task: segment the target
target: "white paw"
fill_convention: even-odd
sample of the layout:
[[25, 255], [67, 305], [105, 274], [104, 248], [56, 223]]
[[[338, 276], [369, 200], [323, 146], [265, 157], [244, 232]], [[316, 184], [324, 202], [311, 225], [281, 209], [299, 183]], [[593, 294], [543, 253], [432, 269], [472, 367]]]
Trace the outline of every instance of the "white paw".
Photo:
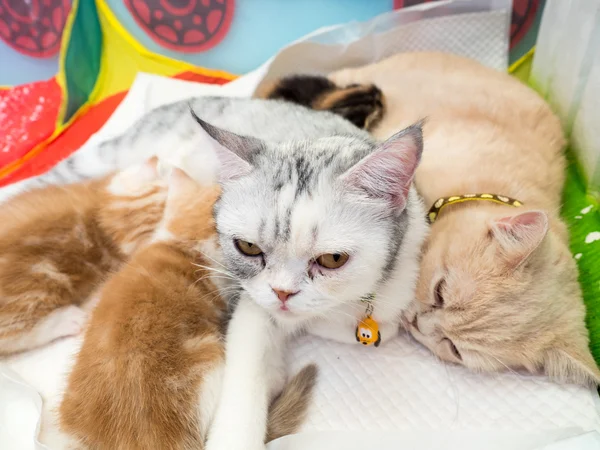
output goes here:
[[36, 332], [39, 343], [49, 342], [62, 337], [74, 336], [80, 334], [83, 330], [88, 319], [88, 314], [80, 308], [76, 306], [68, 306], [56, 310], [46, 317], [38, 326]]

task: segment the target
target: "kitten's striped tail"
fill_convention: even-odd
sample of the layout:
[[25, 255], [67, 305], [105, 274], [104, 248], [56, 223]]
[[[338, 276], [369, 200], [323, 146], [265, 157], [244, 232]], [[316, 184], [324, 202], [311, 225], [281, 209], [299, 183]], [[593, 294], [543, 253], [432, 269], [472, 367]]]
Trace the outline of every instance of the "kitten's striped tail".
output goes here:
[[283, 391], [273, 402], [269, 410], [269, 418], [266, 442], [291, 434], [297, 433], [306, 417], [316, 382], [318, 370], [316, 365], [312, 364], [303, 368], [286, 386]]

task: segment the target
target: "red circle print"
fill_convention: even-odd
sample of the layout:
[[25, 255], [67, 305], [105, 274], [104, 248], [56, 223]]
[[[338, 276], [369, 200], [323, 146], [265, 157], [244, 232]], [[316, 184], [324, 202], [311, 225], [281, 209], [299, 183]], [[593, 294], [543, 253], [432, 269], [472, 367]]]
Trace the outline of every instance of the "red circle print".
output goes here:
[[0, 38], [15, 50], [26, 55], [39, 58], [51, 57], [59, 51], [61, 38], [65, 23], [70, 10], [70, 0], [0, 0]]
[[156, 42], [165, 48], [188, 53], [205, 51], [217, 45], [225, 36], [229, 29], [233, 15], [234, 7], [234, 0], [125, 0], [125, 4], [138, 25]]
[[510, 34], [511, 39], [511, 43], [510, 47], [512, 48], [521, 41], [530, 29], [534, 21], [539, 8], [539, 0], [513, 0], [513, 6], [511, 28]]

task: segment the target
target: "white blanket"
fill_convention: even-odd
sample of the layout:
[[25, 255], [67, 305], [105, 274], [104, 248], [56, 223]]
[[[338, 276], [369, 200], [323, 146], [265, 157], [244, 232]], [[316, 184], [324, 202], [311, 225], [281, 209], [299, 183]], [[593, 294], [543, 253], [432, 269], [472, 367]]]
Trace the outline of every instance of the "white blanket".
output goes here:
[[[339, 344], [313, 337], [301, 337], [291, 348], [288, 357], [290, 375], [309, 362], [317, 363], [320, 370], [315, 396], [303, 433], [271, 444], [273, 450], [319, 449], [338, 448], [353, 449], [376, 448], [380, 449], [415, 448], [447, 449], [458, 448], [539, 449], [563, 439], [577, 437], [578, 441], [565, 441], [566, 448], [600, 449], [600, 435], [586, 433], [600, 430], [600, 400], [595, 390], [571, 385], [559, 386], [542, 378], [512, 373], [486, 375], [476, 374], [459, 367], [443, 364], [407, 336], [399, 336], [378, 348]], [[79, 345], [79, 338], [69, 338], [39, 350], [14, 357], [0, 365], [0, 448], [4, 450], [26, 450], [46, 447], [33, 443], [42, 403], [44, 407], [44, 428], [49, 428], [51, 411], [58, 404], [66, 375]], [[263, 74], [257, 72], [224, 87], [208, 86], [143, 74], [139, 76], [129, 94], [106, 125], [89, 143], [117, 135], [147, 111], [161, 104], [194, 95], [219, 95], [248, 96]]]

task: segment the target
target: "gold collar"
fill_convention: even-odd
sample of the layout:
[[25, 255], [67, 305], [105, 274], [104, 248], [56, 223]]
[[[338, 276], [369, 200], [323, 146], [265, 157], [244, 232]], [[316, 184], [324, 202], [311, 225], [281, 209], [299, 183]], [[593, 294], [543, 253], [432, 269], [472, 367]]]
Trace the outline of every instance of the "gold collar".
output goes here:
[[444, 207], [449, 205], [471, 201], [488, 201], [496, 203], [515, 207], [519, 207], [523, 205], [523, 203], [517, 200], [505, 196], [493, 194], [464, 194], [466, 195], [446, 197], [441, 198], [436, 201], [429, 210], [427, 217], [428, 224], [433, 224], [438, 217]]

